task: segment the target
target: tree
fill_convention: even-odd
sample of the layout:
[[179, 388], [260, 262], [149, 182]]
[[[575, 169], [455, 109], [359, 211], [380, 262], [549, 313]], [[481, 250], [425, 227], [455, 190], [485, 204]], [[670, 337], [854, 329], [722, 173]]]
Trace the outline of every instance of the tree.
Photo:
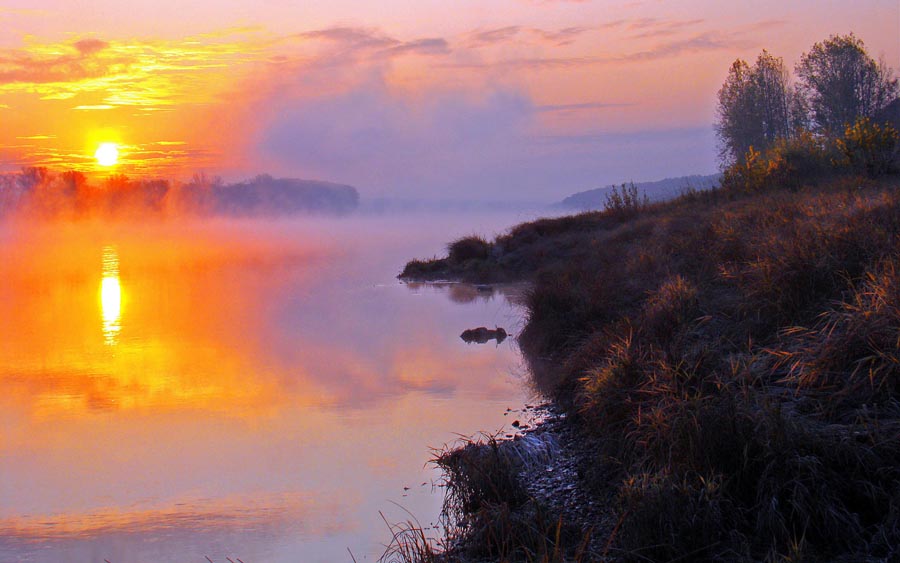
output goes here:
[[749, 107], [749, 79], [750, 69], [745, 61], [737, 58], [730, 68], [726, 79], [718, 94], [718, 119], [715, 125], [716, 133], [720, 140], [721, 144], [720, 156], [723, 162], [737, 162], [747, 153], [757, 135], [755, 131], [758, 124], [754, 122]]
[[859, 118], [873, 118], [898, 95], [898, 81], [892, 77], [892, 71], [882, 62], [877, 62], [868, 55], [863, 41], [851, 33], [845, 36], [835, 35], [823, 42], [815, 44], [808, 53], [804, 54], [795, 69], [799, 80], [799, 89], [807, 104], [812, 122], [817, 132], [833, 137], [838, 136], [848, 127], [856, 123]]
[[718, 120], [716, 124], [716, 131], [722, 146], [720, 156], [724, 162], [740, 162], [752, 147], [761, 150], [769, 148], [777, 139], [790, 137], [798, 121], [796, 117], [799, 113], [795, 108], [801, 107], [790, 86], [788, 73], [781, 59], [763, 50], [752, 68], [740, 58], [732, 64], [725, 82], [718, 93]]
[[763, 50], [752, 69], [750, 75], [752, 94], [754, 100], [756, 113], [761, 122], [760, 129], [765, 147], [771, 146], [778, 139], [788, 138], [791, 134], [791, 104], [792, 92], [789, 85], [789, 76], [782, 59], [774, 56]]

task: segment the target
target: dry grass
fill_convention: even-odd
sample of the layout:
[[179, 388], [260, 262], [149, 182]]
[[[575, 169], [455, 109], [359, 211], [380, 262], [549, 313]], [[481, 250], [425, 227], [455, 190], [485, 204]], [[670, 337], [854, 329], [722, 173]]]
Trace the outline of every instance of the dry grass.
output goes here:
[[462, 264], [471, 260], [485, 260], [490, 258], [492, 245], [482, 237], [473, 235], [461, 238], [447, 245], [448, 259], [451, 263]]
[[498, 440], [496, 436], [485, 435], [479, 438], [463, 440], [463, 444], [446, 447], [437, 454], [434, 463], [444, 471], [446, 491], [442, 514], [447, 532], [444, 542], [449, 548], [443, 555], [449, 561], [522, 561], [538, 563], [561, 563], [565, 561], [586, 561], [587, 538], [578, 530], [554, 516], [525, 490], [521, 478], [521, 473], [543, 466], [553, 454], [551, 442], [529, 438], [512, 441]]
[[[824, 181], [816, 188], [794, 181], [784, 191], [769, 187], [749, 193], [729, 189], [650, 206], [628, 221], [599, 213], [519, 226], [493, 244], [504, 251], [493, 259], [534, 267], [527, 323], [518, 340], [540, 388], [566, 407], [593, 451], [579, 475], [598, 501], [614, 496], [614, 532], [605, 541], [610, 559], [634, 561], [886, 561], [900, 556], [900, 249], [900, 191], [896, 177], [874, 182], [845, 177]], [[515, 481], [516, 470], [499, 456], [503, 446], [487, 442], [477, 450], [466, 447], [443, 457], [457, 522], [481, 518], [480, 532], [466, 536], [479, 545], [502, 546], [510, 561], [541, 550], [518, 549], [515, 545], [557, 545], [534, 540], [552, 537], [552, 517], [532, 505]], [[536, 534], [503, 535], [507, 526]]]

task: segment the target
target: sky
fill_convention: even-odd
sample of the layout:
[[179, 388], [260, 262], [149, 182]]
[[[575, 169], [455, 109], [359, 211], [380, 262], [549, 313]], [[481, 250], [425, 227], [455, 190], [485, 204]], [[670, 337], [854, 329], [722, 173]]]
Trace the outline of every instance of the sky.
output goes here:
[[[0, 171], [35, 165], [80, 170], [94, 177], [111, 173], [187, 180], [198, 171], [234, 182], [261, 173], [352, 184], [366, 197], [445, 200], [475, 199], [555, 201], [572, 193], [613, 183], [716, 172], [718, 166], [714, 122], [716, 95], [734, 58], [754, 59], [764, 47], [792, 67], [813, 44], [835, 34], [856, 33], [874, 56], [900, 69], [900, 3], [896, 0], [722, 2], [718, 1], [478, 0], [287, 1], [81, 0], [6, 0], [0, 7]], [[93, 153], [101, 142], [117, 142], [121, 156], [115, 168], [98, 167]]]

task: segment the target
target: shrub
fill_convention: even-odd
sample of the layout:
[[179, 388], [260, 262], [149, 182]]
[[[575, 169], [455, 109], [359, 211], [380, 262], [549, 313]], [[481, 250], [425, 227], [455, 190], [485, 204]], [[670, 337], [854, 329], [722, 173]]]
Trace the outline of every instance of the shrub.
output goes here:
[[889, 124], [880, 125], [867, 118], [860, 118], [852, 125], [847, 126], [843, 136], [836, 140], [836, 144], [843, 157], [841, 162], [858, 173], [864, 173], [870, 177], [875, 178], [897, 170], [897, 161], [900, 148], [900, 133]]
[[723, 172], [722, 186], [727, 189], [751, 193], [761, 191], [766, 185], [768, 167], [761, 153], [751, 146], [742, 161], [737, 162], [727, 167]]
[[762, 152], [751, 147], [743, 160], [728, 167], [723, 174], [722, 186], [743, 192], [751, 193], [761, 191], [765, 189], [784, 188], [795, 190], [805, 185], [815, 184], [834, 173], [836, 164], [839, 164], [834, 145], [825, 139], [805, 130], [790, 138], [780, 138], [769, 148]]
[[620, 188], [613, 186], [607, 196], [605, 204], [605, 211], [610, 214], [618, 216], [632, 216], [649, 206], [649, 199], [645, 194], [641, 197], [634, 183], [622, 183]]
[[811, 132], [804, 130], [789, 139], [781, 138], [766, 152], [767, 167], [767, 180], [777, 186], [786, 187], [790, 189], [797, 189], [806, 184], [814, 184], [823, 178], [833, 173], [834, 147], [825, 139], [815, 136]]

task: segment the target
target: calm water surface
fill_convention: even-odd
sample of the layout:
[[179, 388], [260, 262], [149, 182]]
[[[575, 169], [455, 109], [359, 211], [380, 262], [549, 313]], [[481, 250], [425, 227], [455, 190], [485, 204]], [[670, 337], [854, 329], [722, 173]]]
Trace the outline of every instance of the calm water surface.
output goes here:
[[482, 216], [413, 219], [381, 218], [247, 222], [172, 223], [137, 227], [90, 225], [0, 226], [0, 561], [193, 562], [240, 560], [244, 562], [350, 561], [376, 560], [389, 536], [379, 511], [390, 521], [405, 520], [407, 508], [426, 525], [436, 520], [442, 496], [432, 485], [440, 476], [425, 464], [433, 448], [479, 430], [496, 431], [513, 421], [502, 413], [530, 400], [514, 344], [467, 345], [457, 337], [466, 327], [500, 325], [515, 333], [521, 322], [521, 310], [500, 294], [489, 295], [464, 287], [403, 286], [393, 278], [406, 258], [436, 254], [450, 238], [476, 232], [491, 235], [530, 216]]

